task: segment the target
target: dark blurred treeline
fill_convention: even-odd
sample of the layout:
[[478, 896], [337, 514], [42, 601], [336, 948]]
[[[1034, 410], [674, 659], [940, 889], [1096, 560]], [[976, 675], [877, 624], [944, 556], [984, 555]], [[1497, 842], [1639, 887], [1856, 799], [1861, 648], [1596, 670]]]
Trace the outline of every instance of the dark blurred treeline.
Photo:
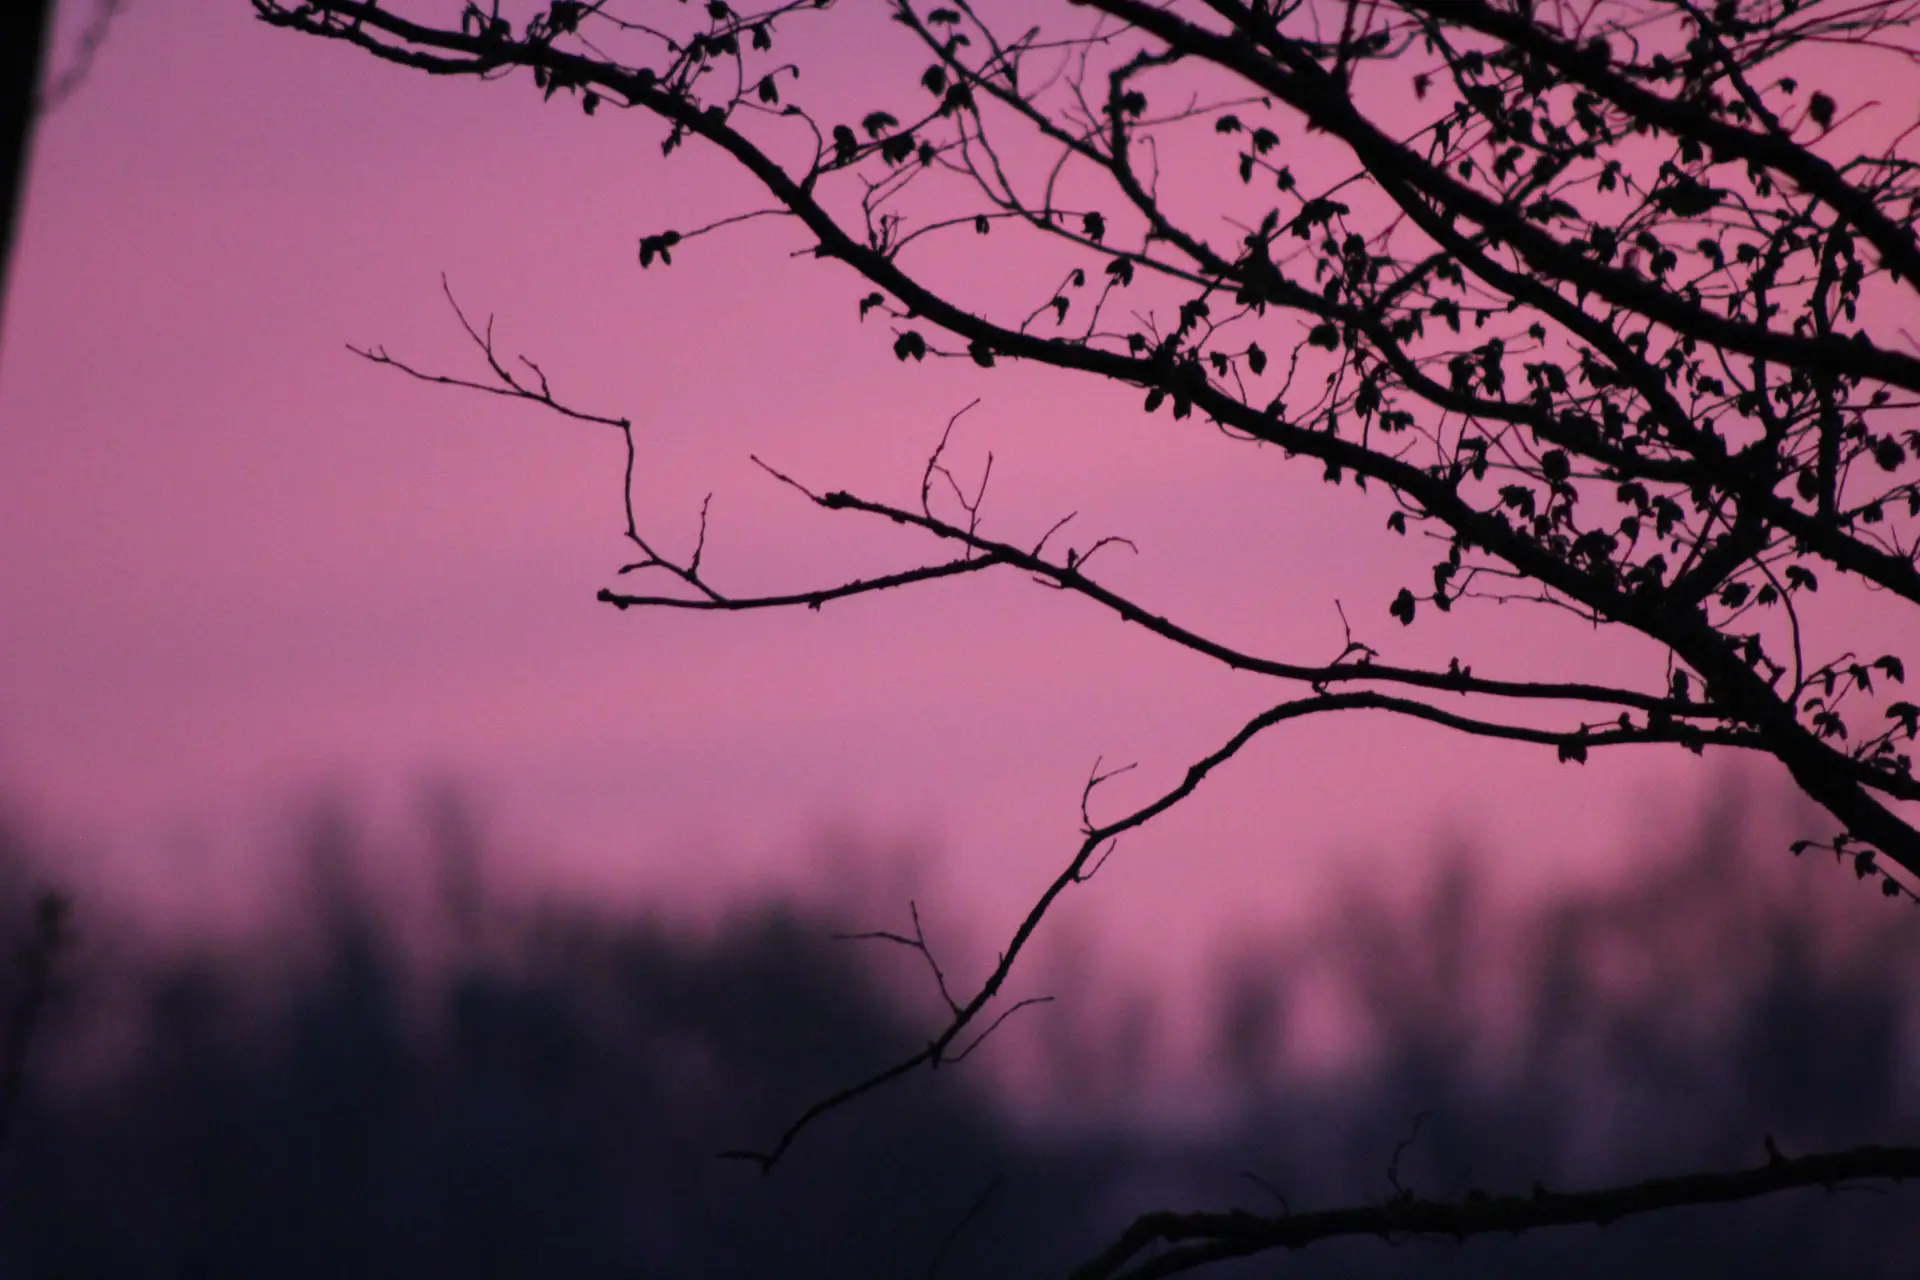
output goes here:
[[[1456, 860], [1410, 898], [1356, 890], [1333, 901], [1322, 929], [1230, 948], [1214, 983], [1212, 1060], [1232, 1119], [1207, 1136], [1175, 1138], [1083, 1124], [1036, 1131], [1013, 1122], [969, 1067], [911, 1078], [822, 1122], [769, 1179], [714, 1152], [768, 1139], [808, 1103], [923, 1040], [930, 1024], [877, 978], [875, 954], [832, 941], [832, 913], [769, 901], [702, 930], [566, 906], [508, 907], [439, 849], [452, 872], [433, 918], [394, 911], [368, 884], [350, 827], [315, 828], [306, 921], [274, 942], [143, 945], [79, 901], [72, 952], [59, 958], [0, 1165], [0, 1277], [802, 1277], [1059, 1275], [1144, 1208], [1314, 1208], [1384, 1198], [1395, 1149], [1425, 1114], [1394, 1173], [1422, 1195], [1562, 1187], [1759, 1162], [1767, 1135], [1790, 1153], [1869, 1142], [1919, 1142], [1920, 910], [1885, 901], [1830, 862], [1794, 861], [1729, 799], [1627, 882], [1576, 899], [1498, 910], [1470, 865]], [[1920, 1188], [1821, 1192], [1512, 1240], [1331, 1243], [1231, 1271], [1311, 1276], [1920, 1276]], [[1366, 1031], [1361, 1065], [1304, 1071], [1290, 1050], [1308, 989], [1337, 991]], [[0, 825], [0, 912], [8, 961], [31, 931], [31, 890], [49, 864], [11, 825]], [[1064, 1095], [1101, 1063], [1100, 1035], [1081, 1034], [1049, 1064]], [[17, 1007], [23, 980], [16, 967], [0, 983], [0, 1011]]]

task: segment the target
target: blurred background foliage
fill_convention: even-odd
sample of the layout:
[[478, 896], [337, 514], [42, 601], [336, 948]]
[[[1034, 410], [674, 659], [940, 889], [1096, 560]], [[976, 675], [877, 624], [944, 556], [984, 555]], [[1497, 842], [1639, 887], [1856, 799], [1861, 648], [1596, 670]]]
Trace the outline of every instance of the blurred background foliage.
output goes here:
[[[1786, 1151], [1918, 1140], [1920, 920], [1833, 866], [1791, 860], [1732, 792], [1629, 877], [1561, 899], [1501, 905], [1468, 855], [1445, 860], [1427, 886], [1347, 890], [1312, 929], [1223, 944], [1202, 1007], [1207, 1125], [1126, 1123], [1143, 1044], [1171, 1034], [1150, 1004], [1099, 1017], [1090, 979], [1029, 1012], [1035, 1090], [1052, 1099], [1105, 1099], [1058, 1124], [1035, 1123], [991, 1071], [963, 1068], [911, 1077], [820, 1124], [771, 1177], [714, 1157], [724, 1147], [764, 1143], [811, 1101], [916, 1043], [928, 1024], [892, 961], [831, 936], [864, 923], [797, 901], [749, 902], [700, 927], [567, 902], [507, 903], [480, 875], [480, 835], [453, 815], [412, 852], [442, 868], [431, 910], [399, 910], [370, 885], [375, 847], [336, 811], [305, 831], [306, 885], [284, 924], [246, 940], [154, 940], [80, 901], [35, 1031], [0, 1173], [0, 1274], [10, 1277], [1005, 1276], [1061, 1274], [1137, 1212], [1154, 1208], [1313, 1208], [1385, 1198], [1397, 1146], [1397, 1178], [1425, 1195], [1523, 1191], [1758, 1163], [1769, 1135]], [[1909, 1276], [1920, 1274], [1920, 1195], [1901, 1188], [1820, 1192], [1510, 1240], [1333, 1243], [1216, 1273], [1330, 1276]], [[0, 826], [0, 912], [8, 957], [31, 946], [35, 892], [53, 879], [54, 855], [11, 820]], [[1338, 1007], [1353, 1049], [1336, 1063], [1310, 1064], [1313, 1002]], [[10, 966], [0, 1000], [19, 1008], [27, 970]]]

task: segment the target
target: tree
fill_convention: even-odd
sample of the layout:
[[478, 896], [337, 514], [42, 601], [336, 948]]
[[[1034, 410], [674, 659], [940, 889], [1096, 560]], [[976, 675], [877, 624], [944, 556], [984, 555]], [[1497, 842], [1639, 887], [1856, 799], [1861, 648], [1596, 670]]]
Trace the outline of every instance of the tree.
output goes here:
[[0, 303], [4, 299], [25, 175], [42, 60], [51, 22], [52, 0], [33, 0], [8, 7], [0, 17], [0, 90], [0, 180], [5, 180], [4, 190], [0, 190]]
[[23, 0], [0, 11], [0, 184], [0, 286], [0, 309], [4, 304], [35, 126], [39, 118], [65, 101], [85, 80], [113, 22], [128, 0], [96, 0], [91, 18], [79, 36], [70, 63], [41, 91], [42, 71], [52, 33], [54, 0]]
[[[1920, 707], [1897, 697], [1902, 655], [1856, 651], [1845, 601], [1871, 591], [1910, 612], [1920, 601], [1920, 362], [1897, 318], [1920, 294], [1920, 165], [1909, 128], [1816, 83], [1831, 46], [1909, 83], [1920, 55], [1911, 0], [1674, 0], [1565, 6], [1438, 0], [1338, 4], [1089, 0], [1003, 24], [984, 5], [886, 6], [921, 53], [876, 73], [865, 114], [841, 120], [808, 109], [782, 37], [824, 5], [791, 0], [748, 14], [723, 2], [627, 15], [611, 3], [543, 3], [518, 16], [473, 4], [445, 28], [360, 0], [253, 0], [260, 19], [435, 75], [531, 78], [543, 98], [652, 118], [666, 159], [695, 140], [721, 149], [759, 183], [814, 256], [843, 264], [860, 287], [859, 314], [886, 317], [896, 360], [1023, 361], [1139, 389], [1144, 412], [1210, 424], [1243, 447], [1267, 446], [1393, 504], [1386, 535], [1427, 540], [1432, 574], [1380, 603], [1398, 624], [1491, 600], [1561, 611], [1640, 643], [1659, 673], [1643, 685], [1597, 683], [1576, 667], [1551, 680], [1508, 679], [1456, 658], [1443, 667], [1394, 664], [1354, 633], [1333, 663], [1294, 662], [1232, 646], [1103, 585], [1087, 564], [1112, 538], [1062, 548], [1064, 520], [1031, 545], [988, 536], [980, 499], [934, 451], [915, 506], [780, 480], [822, 509], [912, 526], [951, 550], [950, 557], [880, 577], [743, 599], [716, 590], [699, 561], [664, 555], [626, 510], [638, 571], [671, 581], [668, 594], [600, 593], [614, 607], [731, 611], [808, 606], [970, 573], [1015, 568], [1212, 661], [1295, 687], [1141, 808], [1096, 821], [1086, 785], [1084, 838], [1018, 927], [993, 971], [922, 1051], [817, 1104], [753, 1160], [770, 1169], [813, 1119], [907, 1072], [953, 1060], [1011, 1012], [996, 999], [1017, 957], [1059, 895], [1092, 875], [1116, 839], [1180, 802], [1247, 743], [1278, 724], [1327, 712], [1372, 710], [1553, 750], [1565, 762], [1626, 745], [1735, 748], [1775, 758], [1836, 824], [1828, 851], [1888, 897], [1914, 899], [1920, 864], [1912, 754]], [[1338, 1220], [1361, 1231], [1501, 1231], [1920, 1167], [1920, 1151], [1873, 1151], [1664, 1183], [1571, 1198], [1375, 1206]], [[1331, 1233], [1333, 1220], [1161, 1214], [1141, 1221], [1090, 1274], [1158, 1274]], [[459, 313], [488, 370], [480, 381], [425, 372], [375, 347], [360, 354], [413, 375], [509, 396], [622, 430], [634, 450], [628, 419], [574, 408]], [[665, 266], [732, 219], [639, 238], [639, 267]], [[976, 293], [935, 283], [926, 250], [942, 242], [975, 260]], [[884, 935], [933, 959], [920, 932]]]

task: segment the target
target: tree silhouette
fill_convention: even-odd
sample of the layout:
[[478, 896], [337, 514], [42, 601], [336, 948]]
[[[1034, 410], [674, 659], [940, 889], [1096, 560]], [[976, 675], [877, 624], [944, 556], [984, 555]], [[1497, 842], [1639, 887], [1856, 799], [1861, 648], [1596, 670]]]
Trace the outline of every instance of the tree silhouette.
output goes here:
[[0, 210], [0, 303], [4, 303], [36, 109], [35, 97], [53, 9], [53, 0], [30, 0], [26, 3], [9, 6], [0, 19], [0, 110]]
[[70, 63], [42, 89], [43, 69], [54, 22], [55, 0], [21, 0], [0, 11], [0, 313], [4, 308], [34, 132], [39, 117], [60, 105], [85, 81], [98, 51], [126, 0], [96, 0], [91, 17], [80, 37]]
[[[1512, 679], [1457, 656], [1444, 667], [1394, 664], [1354, 631], [1332, 663], [1292, 660], [1242, 649], [1105, 586], [1087, 566], [1115, 537], [1072, 545], [1063, 519], [1031, 543], [987, 534], [979, 489], [957, 480], [941, 440], [914, 503], [892, 503], [769, 473], [820, 509], [917, 528], [951, 556], [878, 577], [749, 598], [722, 593], [693, 556], [664, 555], [627, 505], [625, 534], [669, 593], [601, 592], [613, 606], [731, 611], [805, 606], [987, 570], [1015, 568], [1214, 662], [1294, 686], [1153, 800], [1116, 817], [1093, 817], [1096, 772], [1083, 795], [1084, 835], [974, 992], [949, 996], [950, 1020], [919, 1050], [808, 1108], [753, 1160], [770, 1169], [816, 1117], [892, 1080], [966, 1052], [1008, 1012], [998, 997], [1014, 962], [1058, 896], [1094, 873], [1116, 839], [1179, 803], [1253, 739], [1284, 723], [1333, 711], [1374, 711], [1550, 749], [1570, 763], [1615, 746], [1733, 747], [1775, 758], [1835, 825], [1827, 849], [1890, 898], [1914, 898], [1920, 865], [1911, 754], [1920, 708], [1891, 694], [1905, 667], [1851, 623], [1847, 601], [1874, 592], [1911, 618], [1920, 600], [1920, 432], [1912, 428], [1920, 361], [1898, 319], [1920, 291], [1920, 169], [1909, 130], [1832, 82], [1831, 50], [1908, 86], [1920, 57], [1912, 0], [1499, 4], [1478, 0], [1304, 2], [1091, 0], [999, 19], [981, 5], [883, 7], [917, 52], [876, 66], [857, 120], [810, 109], [784, 37], [822, 5], [794, 0], [757, 10], [554, 2], [511, 13], [470, 3], [449, 27], [362, 0], [253, 0], [260, 19], [435, 75], [518, 78], [591, 114], [632, 111], [663, 126], [663, 159], [696, 140], [721, 149], [763, 188], [774, 207], [638, 239], [638, 266], [669, 265], [696, 239], [762, 214], [794, 223], [803, 252], [845, 265], [900, 361], [1027, 362], [1139, 389], [1145, 413], [1206, 422], [1239, 446], [1269, 446], [1392, 503], [1387, 531], [1432, 546], [1431, 575], [1379, 602], [1398, 624], [1488, 600], [1561, 612], [1617, 635], [1650, 658], [1644, 684], [1597, 682], [1576, 665], [1545, 679]], [[1920, 1172], [1920, 1151], [1864, 1151], [1570, 1197], [1451, 1204], [1399, 1198], [1326, 1221], [1168, 1215], [1141, 1226], [1107, 1261], [1134, 1261], [1146, 1239], [1187, 1242], [1139, 1275], [1342, 1231], [1502, 1232], [1859, 1175]], [[622, 430], [633, 463], [631, 420], [567, 405], [533, 361], [510, 359], [455, 305], [488, 370], [480, 379], [426, 372], [373, 347], [360, 354], [418, 377], [505, 395]], [[920, 933], [888, 936], [934, 960]]]

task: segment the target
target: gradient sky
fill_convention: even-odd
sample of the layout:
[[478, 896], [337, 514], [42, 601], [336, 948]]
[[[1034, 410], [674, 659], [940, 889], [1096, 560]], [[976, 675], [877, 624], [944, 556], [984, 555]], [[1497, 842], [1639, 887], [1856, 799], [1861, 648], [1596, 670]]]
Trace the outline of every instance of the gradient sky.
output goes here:
[[[528, 85], [438, 82], [252, 23], [245, 4], [147, 0], [128, 6], [83, 90], [44, 123], [36, 143], [0, 379], [0, 781], [65, 845], [80, 879], [185, 910], [238, 902], [275, 856], [252, 833], [317, 784], [382, 804], [433, 778], [467, 786], [526, 882], [640, 897], [714, 895], [828, 875], [826, 832], [928, 851], [949, 897], [997, 935], [1073, 849], [1080, 787], [1095, 759], [1141, 762], [1111, 803], [1156, 790], [1283, 690], [1225, 674], [1010, 573], [783, 615], [620, 614], [592, 599], [620, 562], [618, 435], [484, 398], [424, 387], [352, 357], [344, 344], [374, 344], [451, 373], [476, 371], [440, 292], [440, 277], [578, 402], [640, 423], [639, 508], [666, 545], [688, 547], [702, 494], [715, 493], [706, 564], [723, 587], [795, 588], [936, 557], [936, 549], [802, 505], [750, 466], [752, 452], [815, 484], [911, 502], [924, 458], [950, 413], [981, 395], [957, 437], [963, 466], [995, 451], [989, 530], [1028, 540], [1069, 509], [1085, 534], [1126, 533], [1142, 552], [1105, 561], [1114, 585], [1276, 656], [1324, 662], [1342, 645], [1335, 599], [1390, 661], [1465, 655], [1481, 673], [1628, 676], [1646, 659], [1568, 626], [1523, 641], [1518, 611], [1463, 610], [1403, 633], [1385, 605], [1427, 562], [1382, 530], [1385, 505], [1192, 424], [1140, 415], [1135, 395], [1040, 371], [899, 365], [883, 324], [856, 320], [860, 283], [830, 266], [792, 258], [793, 232], [759, 222], [683, 249], [670, 270], [636, 268], [637, 236], [743, 208], [751, 193], [716, 157], [692, 151], [663, 166], [651, 123], [541, 103]], [[1594, 871], [1703, 794], [1713, 770], [1683, 753], [1598, 754], [1585, 767], [1374, 716], [1300, 723], [1268, 737], [1182, 808], [1126, 842], [1065, 925], [1171, 953], [1296, 914], [1327, 875], [1393, 877], [1451, 842], [1487, 847], [1520, 883], [1563, 883]], [[828, 56], [863, 65], [897, 36], [845, 5]]]

